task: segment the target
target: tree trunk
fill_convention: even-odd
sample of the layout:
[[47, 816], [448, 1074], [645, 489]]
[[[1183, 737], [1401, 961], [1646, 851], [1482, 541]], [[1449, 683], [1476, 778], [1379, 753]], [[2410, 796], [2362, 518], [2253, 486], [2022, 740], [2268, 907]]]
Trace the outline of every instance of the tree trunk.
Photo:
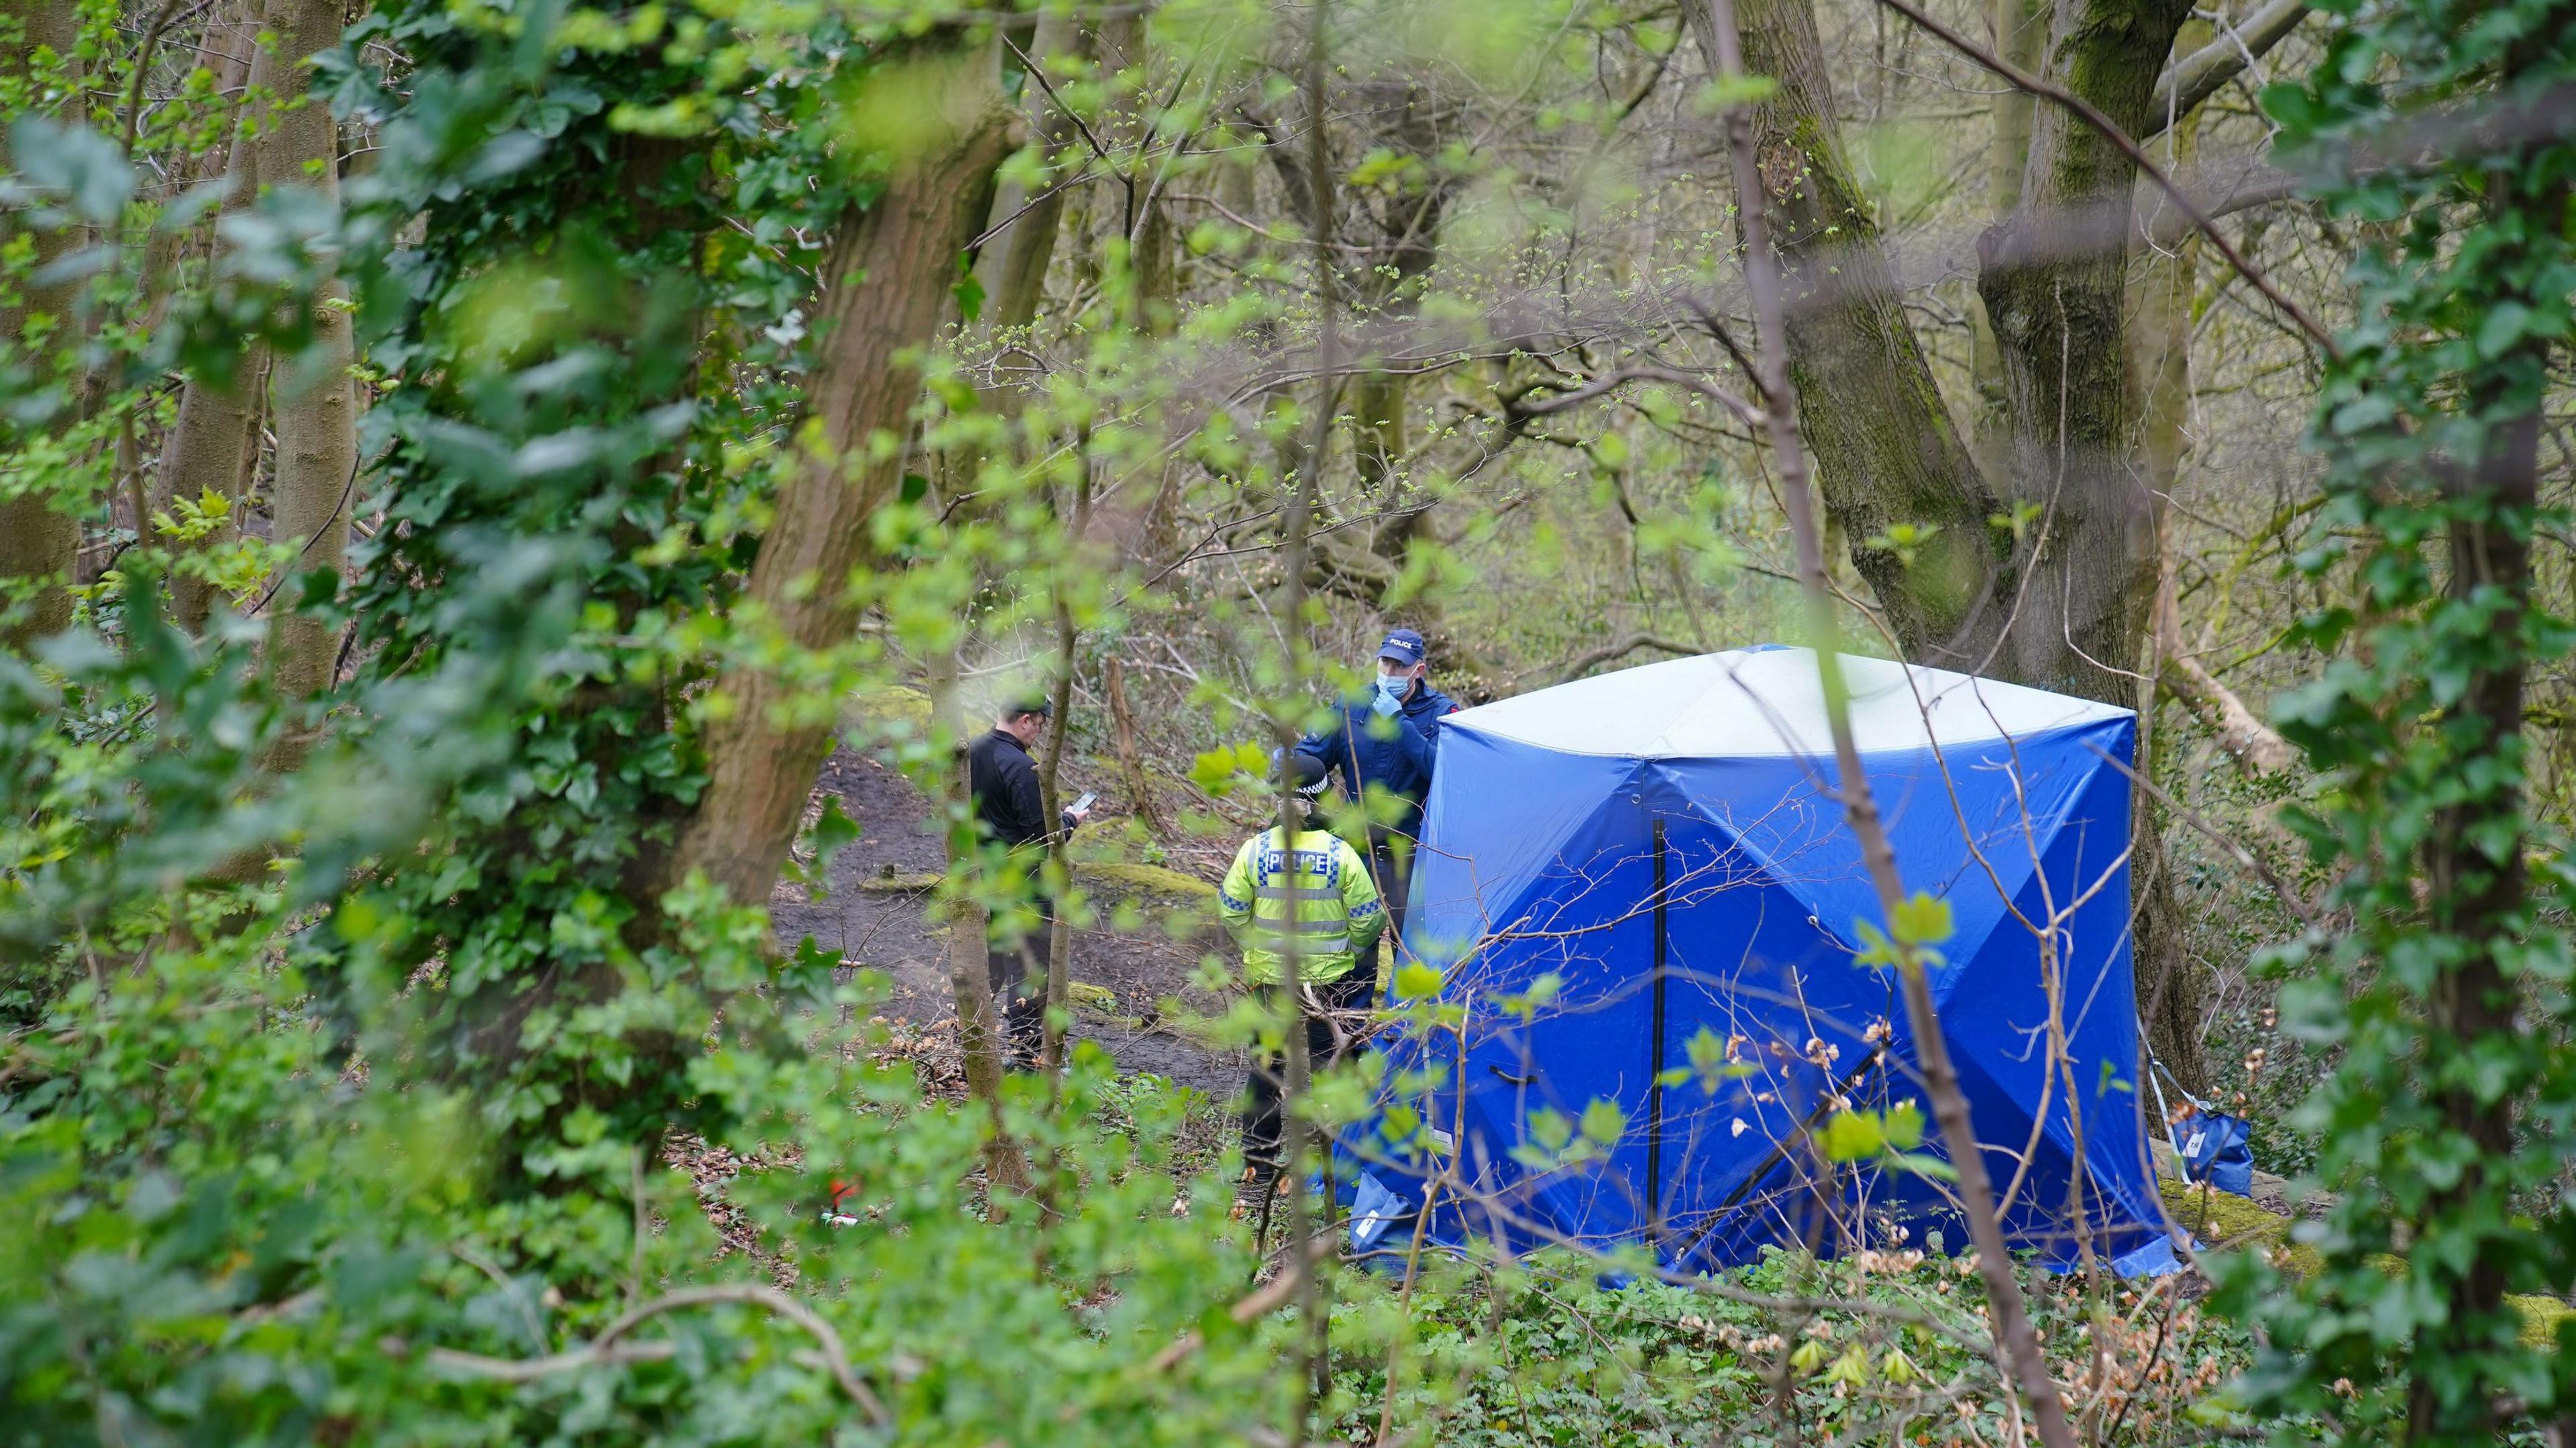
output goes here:
[[1168, 336], [1177, 320], [1174, 242], [1165, 194], [1173, 175], [1171, 157], [1150, 154], [1155, 143], [1155, 105], [1150, 76], [1150, 35], [1141, 12], [1104, 18], [1090, 39], [1112, 97], [1094, 128], [1121, 168], [1116, 183], [1107, 188], [1106, 218], [1114, 218], [1113, 251], [1125, 258], [1127, 287], [1124, 325], [1142, 336]]
[[[2438, 809], [2422, 850], [2425, 900], [2436, 928], [2463, 948], [2428, 985], [2425, 1028], [2429, 1059], [2457, 1058], [2516, 1030], [2517, 986], [2501, 957], [2531, 930], [2526, 904], [2527, 838], [2518, 753], [2528, 657], [2522, 635], [2531, 592], [2530, 521], [2537, 507], [2540, 418], [2533, 414], [2494, 426], [2470, 486], [2489, 504], [2475, 520], [2454, 517], [2449, 528], [2446, 606], [2466, 610], [2491, 607], [2501, 597], [2490, 632], [2501, 643], [2484, 666], [2471, 669], [2462, 698], [2438, 724], [2471, 778], [2464, 800]], [[2515, 1093], [2476, 1091], [2456, 1064], [2434, 1098], [2447, 1129], [2472, 1144], [2455, 1182], [2437, 1192], [2425, 1216], [2438, 1221], [2493, 1193], [2490, 1167], [2515, 1153]], [[2490, 1251], [2447, 1283], [2445, 1323], [2464, 1352], [2484, 1347], [2479, 1335], [2503, 1308], [2505, 1273]], [[2443, 1439], [2444, 1345], [2438, 1336], [2415, 1346], [2408, 1393], [2408, 1443]], [[2534, 225], [2551, 225], [2567, 204], [2563, 183], [2547, 206], [2533, 206]], [[2543, 374], [2550, 357], [2546, 342], [2525, 342], [2532, 376]], [[2494, 1409], [2479, 1402], [2464, 1413], [2484, 1421]], [[2491, 413], [2497, 401], [2489, 397], [2478, 410]]]
[[1047, 842], [1044, 887], [1057, 902], [1049, 915], [1041, 1059], [1046, 1070], [1053, 1073], [1062, 1063], [1065, 1049], [1062, 1016], [1070, 1010], [1070, 956], [1073, 926], [1064, 902], [1072, 880], [1068, 831], [1058, 827], [1065, 811], [1059, 785], [1070, 728], [1072, 697], [1080, 634], [1069, 594], [1069, 574], [1074, 571], [1089, 530], [1091, 495], [1088, 472], [1080, 476], [1064, 553], [1049, 584], [1057, 641], [1046, 751], [1041, 770], [1042, 809], [1052, 831]]
[[[2153, 707], [2138, 685], [2158, 576], [2157, 487], [2138, 474], [2123, 309], [2133, 162], [2060, 107], [2009, 98], [1996, 130], [1999, 160], [2027, 149], [2020, 178], [1997, 177], [1995, 195], [2013, 208], [1980, 242], [1980, 296], [1993, 331], [1997, 402], [1991, 436], [2001, 489], [1962, 445], [1920, 345], [1905, 321], [1876, 225], [1845, 161], [1811, 0], [1745, 0], [1738, 9], [1749, 66], [1779, 86], [1754, 116], [1777, 253], [1794, 289], [1785, 328], [1793, 381], [1825, 500], [1909, 659], [2134, 707]], [[2168, 0], [2144, 6], [2060, 0], [2039, 68], [2132, 131], [2142, 127], [2185, 6]], [[2181, 920], [2151, 807], [2137, 810], [2138, 980], [2152, 1045], [2184, 1076], [2198, 1078], [2198, 990], [2177, 941]], [[1899, 525], [1935, 529], [1906, 567], [1885, 542]], [[2021, 0], [1996, 0], [2006, 46], [2028, 34]], [[1708, 48], [1706, 4], [1693, 3], [1690, 17]]]
[[[353, 335], [344, 286], [334, 277], [323, 284], [312, 301], [310, 341], [299, 356], [271, 366], [271, 398], [277, 442], [272, 500], [273, 538], [295, 549], [271, 603], [270, 662], [279, 693], [290, 701], [308, 700], [333, 685], [337, 632], [304, 605], [309, 579], [326, 575], [334, 590], [344, 563], [358, 467]], [[339, 189], [336, 124], [326, 103], [312, 95], [311, 57], [336, 45], [342, 28], [343, 0], [277, 0], [268, 17], [277, 34], [277, 91], [287, 105], [259, 146], [258, 179], [269, 188], [303, 187], [337, 206]], [[316, 731], [296, 720], [277, 738], [268, 766], [281, 773], [299, 766]]]
[[[977, 255], [973, 274], [986, 295], [982, 320], [999, 331], [1025, 326], [1034, 320], [1042, 300], [1045, 278], [1057, 245], [1068, 189], [1057, 184], [1064, 178], [1051, 175], [1033, 192], [1029, 184], [1014, 180], [997, 185], [985, 228], [1003, 228], [988, 240]], [[1046, 71], [1048, 84], [1061, 88], [1068, 78], [1057, 62], [1081, 58], [1089, 48], [1089, 35], [1069, 13], [1050, 10], [1037, 19], [1027, 57]], [[1077, 144], [1080, 133], [1070, 114], [1049, 98], [1035, 77], [1027, 81], [1022, 103], [1042, 117], [1040, 130], [1051, 158]], [[1086, 154], [1069, 162], [1074, 170], [1093, 161]]]
[[[2153, 580], [2145, 667], [2134, 697], [2139, 716], [2136, 770], [2151, 781], [2157, 776], [2160, 739], [2157, 678], [2168, 666], [2169, 631], [2153, 625], [2172, 609], [2167, 503], [2189, 450], [2192, 314], [2199, 237], [2193, 235], [2167, 251], [2149, 250], [2139, 256], [2131, 276], [2127, 334], [2128, 368], [2137, 428], [2135, 455], [2144, 467], [2151, 511]], [[2208, 990], [2207, 972], [2186, 948], [2184, 917], [2165, 840], [2167, 810], [2142, 790], [2133, 797], [2131, 876], [2133, 887], [2133, 973], [2146, 1040], [2155, 1057], [2195, 1096], [2211, 1090], [2202, 1019]], [[2171, 173], [2195, 153], [2196, 119], [2186, 116], [2164, 136], [2159, 160]], [[2206, 22], [2193, 21], [2180, 34], [2185, 45], [2210, 32]]]
[[[1010, 147], [992, 53], [946, 31], [888, 63], [918, 66], [928, 73], [921, 93], [947, 98], [941, 134], [895, 164], [884, 193], [839, 226], [818, 311], [824, 347], [807, 393], [818, 445], [782, 488], [743, 596], [742, 616], [774, 627], [782, 644], [807, 652], [834, 649], [849, 641], [858, 618], [846, 584], [867, 553], [867, 521], [902, 476], [901, 449], [883, 444], [900, 432], [919, 390], [917, 374], [897, 357], [931, 341], [948, 300], [956, 259], [987, 217], [994, 169]], [[777, 877], [820, 764], [829, 751], [832, 700], [815, 700], [797, 683], [757, 664], [727, 668], [719, 684], [732, 711], [707, 731], [710, 782], [667, 867], [672, 883], [700, 870], [739, 903], [760, 903]]]
[[[0, 501], [0, 591], [0, 610], [6, 610], [13, 586], [33, 585], [28, 603], [9, 623], [0, 626], [0, 645], [21, 646], [69, 627], [72, 610], [68, 586], [77, 564], [81, 520], [58, 505], [70, 501], [35, 493]], [[0, 68], [25, 75], [34, 49], [48, 47], [78, 74], [79, 11], [73, 0], [0, 0], [0, 19], [14, 34], [0, 35]], [[76, 282], [29, 290], [23, 307], [0, 306], [0, 338], [19, 346], [31, 316], [46, 315], [61, 323], [78, 291]], [[35, 237], [35, 261], [39, 268], [72, 248], [75, 237], [57, 230]], [[0, 133], [0, 173], [14, 170], [6, 135]], [[0, 224], [0, 241], [7, 240], [9, 228]]]
[[[2008, 86], [1996, 97], [1992, 136], [1988, 148], [1990, 221], [2006, 218], [2020, 205], [2036, 98]], [[1994, 333], [1982, 301], [1972, 291], [1970, 302], [1976, 349], [1971, 369], [1977, 404], [1975, 453], [1981, 471], [1990, 478], [2003, 474], [2002, 438], [2008, 433], [2003, 370]], [[2027, 74], [2042, 68], [2050, 11], [2041, 0], [1990, 0], [1990, 22], [1999, 54]]]
[[[1921, 663], [1974, 667], [1953, 645], [1965, 622], [1991, 609], [2006, 561], [1990, 519], [2003, 509], [1965, 446], [1907, 321], [1875, 220], [1847, 162], [1811, 0], [1745, 0], [1737, 9], [1748, 69], [1777, 80], [1777, 91], [1753, 113], [1775, 247], [1789, 290], [1785, 328], [1791, 372], [1825, 505], [1844, 527], [1855, 568], [1874, 591], [1908, 656]], [[1889, 543], [1898, 525], [1931, 532], [1912, 546], [1910, 566]], [[1704, 52], [1713, 47], [1704, 0], [1687, 7]]]
[[[1981, 236], [1979, 289], [1997, 337], [2004, 372], [2007, 434], [2003, 444], [2008, 495], [2033, 516], [2036, 549], [2017, 597], [1985, 610], [1969, 640], [1975, 659], [1995, 650], [2004, 678], [2122, 705], [2140, 702], [2135, 677], [2155, 593], [2157, 501], [2134, 467], [2123, 318], [2131, 201], [2138, 170], [2126, 154], [2060, 106], [2049, 105], [2035, 113], [2021, 208]], [[2064, 0], [2050, 34], [2047, 73], [2128, 132], [2144, 127], [2157, 80], [2189, 6], [2176, 0], [2133, 5], [2106, 0]]]
[[[156, 484], [156, 507], [166, 511], [178, 500], [224, 499], [232, 508], [223, 523], [194, 540], [166, 540], [173, 553], [208, 553], [238, 539], [256, 461], [260, 401], [258, 387], [265, 361], [265, 347], [248, 346], [230, 375], [219, 378], [190, 377], [185, 383]], [[251, 206], [260, 188], [260, 153], [283, 148], [267, 145], [255, 134], [237, 133], [229, 146], [223, 214], [230, 215]], [[168, 582], [172, 623], [191, 635], [202, 630], [214, 602], [212, 585], [175, 565]], [[255, 90], [273, 90], [277, 49], [255, 42], [264, 18], [255, 2], [246, 6], [251, 34], [245, 80]], [[228, 55], [227, 70], [237, 62]]]
[[1177, 325], [1177, 270], [1170, 212], [1162, 197], [1152, 192], [1154, 178], [1149, 174], [1138, 181], [1140, 215], [1129, 251], [1134, 286], [1131, 326], [1143, 336], [1169, 336]]
[[1171, 839], [1174, 833], [1170, 820], [1165, 816], [1137, 748], [1133, 710], [1126, 688], [1124, 666], [1114, 650], [1106, 658], [1104, 686], [1112, 717], [1116, 750], [1132, 801], [1133, 811], [1157, 839]]
[[[255, 461], [254, 433], [259, 418], [257, 392], [260, 359], [256, 349], [247, 349], [231, 374], [219, 379], [190, 378], [184, 386], [176, 419], [165, 446], [155, 498], [157, 510], [166, 511], [180, 499], [203, 506], [219, 501], [230, 508], [223, 520], [199, 538], [163, 540], [174, 554], [209, 553], [238, 539], [251, 471], [245, 460]], [[172, 623], [190, 635], [201, 631], [213, 607], [214, 588], [206, 579], [174, 567], [168, 582]]]

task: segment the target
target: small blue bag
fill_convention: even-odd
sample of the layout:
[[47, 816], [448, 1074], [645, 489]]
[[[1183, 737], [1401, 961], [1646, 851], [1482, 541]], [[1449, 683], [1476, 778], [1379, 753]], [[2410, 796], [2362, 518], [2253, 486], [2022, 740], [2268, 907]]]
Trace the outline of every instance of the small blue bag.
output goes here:
[[2250, 1197], [2254, 1164], [2250, 1149], [2250, 1126], [2244, 1118], [2218, 1113], [2199, 1113], [2186, 1120], [2181, 1150], [2186, 1175], [2195, 1182], [2205, 1181], [2223, 1192]]
[[1418, 1209], [1418, 1204], [1388, 1188], [1375, 1173], [1364, 1170], [1360, 1173], [1349, 1216], [1350, 1245], [1354, 1252], [1369, 1253], [1393, 1227], [1410, 1223]]

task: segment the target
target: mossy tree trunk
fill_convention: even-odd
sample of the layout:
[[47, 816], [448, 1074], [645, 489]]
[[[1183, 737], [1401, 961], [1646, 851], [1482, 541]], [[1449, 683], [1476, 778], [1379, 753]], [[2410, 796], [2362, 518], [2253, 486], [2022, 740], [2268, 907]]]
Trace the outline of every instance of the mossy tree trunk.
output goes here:
[[[2199, 240], [2195, 234], [2168, 250], [2147, 249], [2138, 257], [2129, 281], [2128, 368], [2137, 436], [2134, 454], [2143, 470], [2152, 520], [2150, 621], [2138, 697], [2139, 725], [2136, 768], [2150, 779], [2156, 777], [2161, 737], [2156, 680], [2164, 674], [2168, 641], [2152, 620], [2171, 607], [2171, 570], [2165, 555], [2170, 533], [2167, 504], [2190, 449], [2191, 345]], [[2205, 1094], [2210, 1088], [2203, 1015], [2208, 993], [2205, 969], [2188, 953], [2171, 852], [2163, 845], [2170, 812], [2141, 791], [2133, 801], [2131, 872], [2134, 905], [2133, 956], [2141, 1014], [2149, 1045], [2189, 1092]], [[2196, 153], [2197, 120], [2187, 114], [2164, 134], [2158, 162], [2173, 171]], [[2182, 28], [2178, 49], [2205, 43], [2212, 27], [2196, 19]]]
[[[1995, 98], [1992, 135], [1988, 146], [1990, 222], [2010, 216], [2020, 204], [2036, 98], [2009, 87]], [[1990, 477], [2001, 475], [2003, 463], [1998, 441], [2007, 432], [2002, 424], [2006, 405], [2002, 364], [1983, 302], [1971, 289], [1969, 301], [1976, 340], [1972, 368], [1977, 410], [1974, 445], [1979, 466]], [[2043, 65], [2050, 10], [2043, 0], [1989, 0], [1989, 21], [2001, 56], [2023, 70], [2034, 73]]]
[[[1061, 186], [1062, 176], [1051, 176], [1037, 188], [1015, 179], [996, 186], [984, 230], [999, 228], [977, 253], [973, 274], [985, 295], [983, 321], [998, 331], [1027, 326], [1035, 317], [1042, 300], [1045, 278], [1057, 247], [1070, 187]], [[1047, 95], [1048, 86], [1061, 87], [1067, 82], [1066, 63], [1084, 58], [1090, 50], [1090, 33], [1068, 12], [1049, 11], [1038, 18], [1026, 54], [1047, 73], [1045, 86], [1034, 76], [1025, 82], [1024, 106], [1040, 118], [1038, 129], [1051, 156], [1076, 148], [1080, 134], [1072, 116]], [[1066, 166], [1076, 170], [1092, 162], [1089, 155], [1067, 157]]]
[[[1990, 521], [2002, 504], [1977, 466], [1936, 385], [1927, 355], [1909, 327], [1876, 219], [1847, 160], [1811, 0], [1746, 0], [1737, 11], [1748, 70], [1776, 79], [1777, 91], [1753, 116], [1774, 241], [1790, 291], [1785, 323], [1791, 370], [1823, 500], [1844, 531], [1855, 568], [1876, 594], [1905, 651], [1919, 662], [1965, 668], [1978, 662], [1960, 651], [1963, 627], [1992, 608], [1990, 599], [2008, 583], [2008, 558]], [[1704, 52], [1712, 44], [1704, 2], [1689, 6]], [[1893, 545], [1899, 526], [1916, 530], [1910, 566]]]
[[[6, 609], [8, 596], [23, 589], [31, 595], [23, 610], [0, 633], [0, 643], [17, 645], [63, 631], [71, 620], [70, 583], [76, 564], [80, 538], [80, 518], [48, 494], [32, 494], [0, 500], [0, 591], [0, 609]], [[79, 10], [73, 0], [0, 0], [0, 67], [24, 77], [40, 47], [78, 69]], [[0, 337], [15, 350], [26, 345], [31, 323], [43, 317], [59, 327], [67, 322], [75, 284], [30, 289], [20, 305], [0, 305]], [[37, 235], [36, 262], [40, 267], [71, 248], [75, 239], [60, 231]], [[0, 173], [14, 169], [6, 134], [0, 134]], [[75, 96], [53, 97], [57, 108], [77, 105]], [[11, 228], [0, 217], [0, 242], [7, 241]]]
[[[993, 51], [957, 26], [881, 63], [924, 68], [923, 93], [947, 98], [941, 132], [912, 155], [894, 159], [886, 190], [839, 226], [818, 311], [823, 349], [807, 391], [807, 414], [819, 432], [819, 446], [783, 485], [744, 592], [743, 615], [776, 628], [782, 642], [804, 651], [832, 651], [850, 642], [858, 619], [847, 582], [868, 555], [868, 520], [901, 479], [903, 450], [875, 443], [901, 434], [919, 390], [919, 376], [897, 358], [929, 341], [946, 311], [956, 258], [986, 222], [996, 167], [1011, 147]], [[814, 699], [800, 684], [754, 662], [727, 668], [720, 682], [731, 712], [707, 731], [710, 780], [665, 869], [672, 883], [700, 871], [739, 903], [763, 902], [782, 865], [819, 767], [831, 748], [832, 701]]]
[[[1998, 342], [2005, 382], [2004, 491], [2029, 520], [2032, 553], [2015, 596], [1983, 611], [1968, 637], [1981, 655], [1993, 647], [2003, 676], [2051, 690], [2133, 705], [2140, 703], [2134, 679], [2155, 593], [2158, 501], [2134, 461], [2124, 308], [2135, 163], [2109, 140], [2059, 105], [2036, 111], [2020, 207], [1979, 238], [1979, 289]], [[2148, 123], [2157, 80], [2189, 7], [2178, 0], [2119, 5], [2107, 0], [2063, 0], [2053, 22], [2045, 72], [2133, 135]]]
[[[2025, 150], [2018, 179], [1998, 178], [1999, 221], [1979, 240], [1979, 292], [1994, 343], [1984, 465], [1967, 447], [1906, 317], [1876, 220], [1847, 162], [1811, 0], [1744, 0], [1738, 11], [1749, 69], [1778, 83], [1756, 115], [1761, 174], [1772, 205], [1773, 243], [1794, 291], [1785, 327], [1793, 378], [1822, 496], [1909, 659], [2133, 707], [2153, 707], [2138, 685], [2159, 574], [2158, 498], [2137, 457], [2124, 302], [2134, 162], [2062, 107], [2011, 97], [1997, 121], [1999, 162]], [[2047, 27], [2036, 67], [2135, 135], [2163, 128], [2153, 111], [2158, 81], [2189, 8], [2178, 1], [2058, 0], [2052, 8], [1995, 0], [2006, 49], [2028, 47], [2039, 17]], [[2179, 919], [2151, 812], [2140, 811], [2138, 980], [2154, 1006], [2153, 1046], [2198, 1081], [2197, 977], [2177, 938]], [[1705, 50], [1711, 43], [1705, 3], [1688, 5]], [[1906, 529], [1910, 564], [1894, 546]]]

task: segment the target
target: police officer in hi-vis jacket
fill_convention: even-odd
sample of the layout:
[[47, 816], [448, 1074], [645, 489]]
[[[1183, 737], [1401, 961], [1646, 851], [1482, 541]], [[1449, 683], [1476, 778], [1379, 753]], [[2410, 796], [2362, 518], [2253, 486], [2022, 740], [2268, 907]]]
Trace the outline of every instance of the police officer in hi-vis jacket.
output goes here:
[[[1311, 755], [1291, 751], [1280, 762], [1306, 816], [1293, 837], [1275, 825], [1243, 843], [1218, 890], [1219, 913], [1241, 948], [1245, 979], [1274, 1014], [1281, 1004], [1279, 991], [1293, 989], [1312, 1062], [1319, 1070], [1365, 1034], [1335, 1019], [1368, 1008], [1375, 972], [1359, 965], [1372, 958], [1387, 915], [1366, 862], [1350, 843], [1323, 827], [1315, 811], [1328, 780], [1324, 766]], [[1267, 1197], [1281, 1171], [1281, 1086], [1285, 1070], [1284, 1055], [1275, 1054], [1251, 1067], [1243, 1125], [1244, 1177], [1237, 1200], [1247, 1204]], [[1294, 954], [1297, 982], [1285, 983], [1284, 963]]]

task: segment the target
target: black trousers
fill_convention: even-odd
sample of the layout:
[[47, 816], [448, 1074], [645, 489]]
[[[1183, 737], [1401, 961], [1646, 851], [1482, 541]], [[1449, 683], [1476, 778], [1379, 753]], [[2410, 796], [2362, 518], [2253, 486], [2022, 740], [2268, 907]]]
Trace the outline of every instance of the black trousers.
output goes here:
[[[1355, 1019], [1336, 1022], [1333, 1015], [1366, 1010], [1374, 994], [1374, 971], [1362, 964], [1336, 981], [1308, 986], [1300, 996], [1300, 1011], [1311, 1068], [1317, 1069], [1365, 1047], [1366, 1027]], [[1274, 1170], [1279, 1169], [1282, 1126], [1281, 1100], [1286, 1070], [1285, 1052], [1255, 1062], [1248, 1075], [1242, 1119], [1243, 1154], [1247, 1164]], [[1280, 986], [1257, 986], [1256, 996], [1274, 1016], [1280, 1006]]]
[[1369, 864], [1387, 916], [1390, 941], [1400, 941], [1405, 923], [1410, 881], [1416, 846], [1412, 837], [1372, 829]]
[[1011, 1066], [1027, 1070], [1039, 1064], [1042, 1055], [1045, 1006], [1046, 966], [1054, 922], [1052, 900], [1042, 895], [1032, 901], [1038, 919], [1027, 935], [1006, 937], [988, 931], [988, 973]]

